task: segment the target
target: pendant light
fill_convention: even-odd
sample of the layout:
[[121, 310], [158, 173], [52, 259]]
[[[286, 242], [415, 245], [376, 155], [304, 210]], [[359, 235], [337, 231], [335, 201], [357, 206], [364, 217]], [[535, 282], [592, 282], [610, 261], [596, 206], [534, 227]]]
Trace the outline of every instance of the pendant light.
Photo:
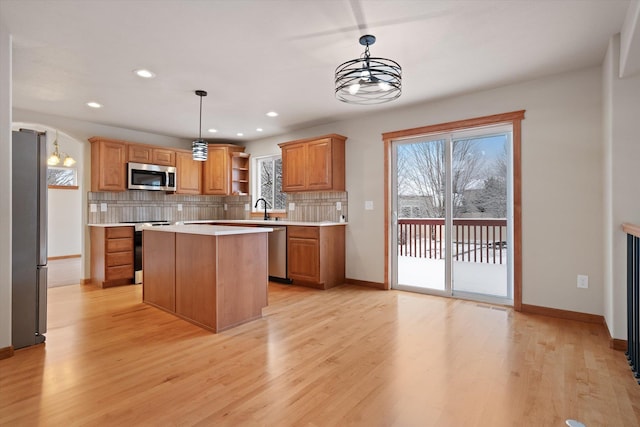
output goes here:
[[[62, 157], [59, 151], [59, 145], [57, 140], [58, 136], [58, 132], [56, 129], [56, 135], [53, 144], [54, 148], [54, 152], [48, 157], [47, 162], [48, 166], [55, 166], [60, 164]], [[64, 157], [63, 164], [65, 167], [69, 167], [73, 166], [76, 162], [72, 157], [65, 153], [64, 152]]]
[[207, 92], [203, 90], [196, 90], [195, 94], [200, 97], [200, 114], [199, 131], [199, 135], [198, 139], [192, 142], [192, 156], [193, 160], [200, 161], [206, 161], [208, 156], [208, 143], [202, 139], [201, 135], [202, 119], [202, 97], [207, 96]]
[[358, 42], [365, 47], [365, 51], [360, 58], [345, 62], [337, 67], [335, 73], [335, 97], [341, 101], [350, 104], [367, 105], [380, 104], [395, 100], [401, 95], [401, 83], [402, 71], [400, 65], [396, 62], [387, 58], [370, 57], [369, 47], [375, 43], [376, 39], [374, 35], [362, 35]]

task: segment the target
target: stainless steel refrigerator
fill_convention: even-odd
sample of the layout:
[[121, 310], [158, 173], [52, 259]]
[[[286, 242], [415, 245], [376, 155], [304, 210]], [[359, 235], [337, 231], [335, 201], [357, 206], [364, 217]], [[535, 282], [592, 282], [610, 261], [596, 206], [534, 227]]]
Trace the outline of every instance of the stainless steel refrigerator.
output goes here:
[[47, 307], [47, 185], [46, 138], [44, 133], [22, 129], [12, 133], [12, 346], [17, 349], [45, 342]]

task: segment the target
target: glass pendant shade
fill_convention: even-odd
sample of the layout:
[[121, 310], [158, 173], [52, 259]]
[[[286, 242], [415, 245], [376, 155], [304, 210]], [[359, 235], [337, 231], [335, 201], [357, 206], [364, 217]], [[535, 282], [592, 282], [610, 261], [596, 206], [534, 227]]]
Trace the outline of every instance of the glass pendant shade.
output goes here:
[[207, 96], [207, 92], [203, 90], [196, 90], [195, 94], [200, 97], [200, 105], [199, 128], [199, 135], [198, 139], [192, 142], [192, 159], [196, 161], [206, 161], [208, 157], [208, 143], [202, 139], [201, 135], [202, 121], [202, 97]]
[[365, 35], [360, 38], [360, 44], [366, 46], [364, 54], [361, 58], [348, 61], [338, 66], [335, 73], [335, 97], [345, 103], [364, 105], [382, 104], [396, 99], [401, 95], [402, 85], [402, 71], [400, 65], [396, 62], [387, 58], [370, 57], [369, 46], [375, 43], [375, 37], [371, 35]]
[[74, 165], [77, 162], [73, 158], [67, 155], [66, 154], [64, 161], [63, 160], [63, 165], [66, 167], [70, 167]]
[[54, 166], [59, 164], [60, 163], [60, 159], [59, 155], [54, 152], [54, 153], [51, 154], [47, 160], [47, 164], [51, 166]]
[[208, 143], [201, 139], [199, 139], [192, 142], [192, 156], [193, 160], [200, 161], [206, 161], [208, 157]]

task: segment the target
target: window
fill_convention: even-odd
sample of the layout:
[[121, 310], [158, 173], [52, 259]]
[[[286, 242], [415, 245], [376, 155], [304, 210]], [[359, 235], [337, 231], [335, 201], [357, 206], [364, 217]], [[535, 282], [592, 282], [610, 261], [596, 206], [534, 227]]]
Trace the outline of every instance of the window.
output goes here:
[[77, 170], [74, 168], [59, 167], [47, 166], [47, 183], [49, 188], [68, 189], [78, 189]]
[[[267, 156], [254, 158], [254, 165], [253, 170], [255, 174], [253, 181], [254, 185], [253, 192], [254, 202], [260, 198], [264, 198], [268, 203], [268, 209], [272, 211], [285, 211], [286, 196], [282, 191], [282, 160], [280, 155]], [[258, 208], [254, 208], [255, 211], [261, 211], [262, 204]]]

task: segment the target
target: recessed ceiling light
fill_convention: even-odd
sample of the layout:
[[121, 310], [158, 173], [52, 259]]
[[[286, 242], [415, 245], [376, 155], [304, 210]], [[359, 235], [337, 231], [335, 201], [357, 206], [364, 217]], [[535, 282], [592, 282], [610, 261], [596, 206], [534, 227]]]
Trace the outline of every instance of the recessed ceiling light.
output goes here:
[[243, 135], [244, 134], [240, 132], [236, 134], [238, 135], [236, 136], [242, 137]]
[[274, 111], [271, 111], [265, 114], [269, 117], [277, 117], [278, 115], [278, 113]]
[[207, 132], [214, 133], [218, 132], [217, 129], [211, 128], [207, 130], [209, 131]]
[[97, 102], [91, 101], [92, 102], [88, 102], [86, 105], [92, 108], [101, 108], [102, 106], [101, 104]]
[[257, 128], [256, 131], [261, 132], [264, 130], [261, 128]]
[[138, 69], [133, 72], [138, 76], [144, 78], [153, 78], [157, 75], [151, 71], [146, 69]]

